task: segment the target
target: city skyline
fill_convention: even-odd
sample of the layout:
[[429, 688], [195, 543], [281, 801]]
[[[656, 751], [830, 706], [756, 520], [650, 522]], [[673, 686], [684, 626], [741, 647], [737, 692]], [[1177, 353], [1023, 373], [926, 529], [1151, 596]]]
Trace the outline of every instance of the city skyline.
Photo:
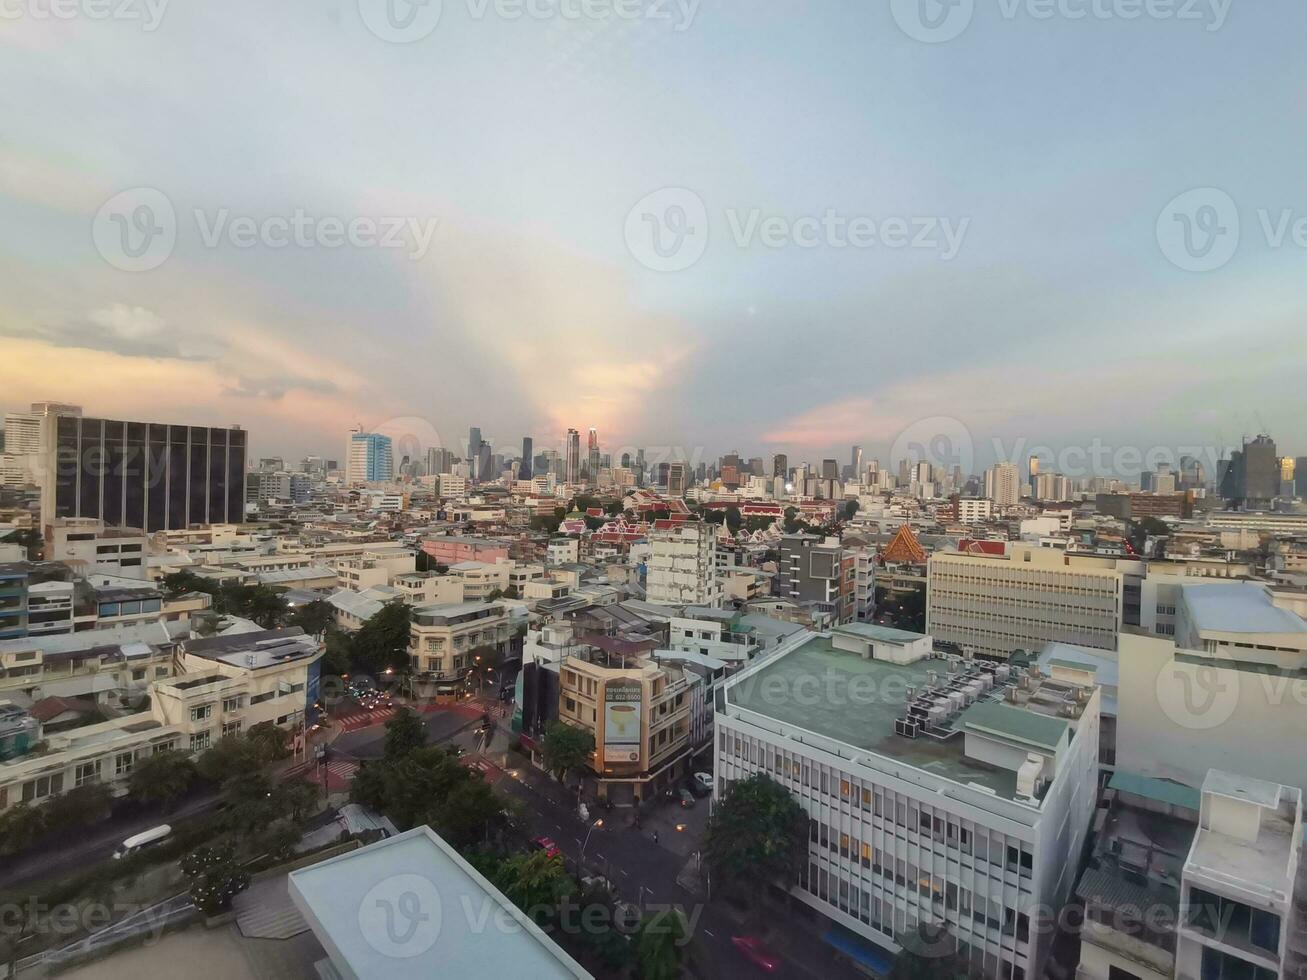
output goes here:
[[[736, 444], [845, 458], [849, 443], [885, 447], [917, 419], [957, 417], [981, 439], [1235, 446], [1242, 435], [1270, 430], [1289, 449], [1307, 405], [1298, 372], [1307, 355], [1293, 222], [1301, 201], [1292, 85], [1307, 9], [1241, 6], [1216, 23], [1011, 19], [983, 10], [959, 39], [934, 46], [905, 35], [884, 5], [798, 21], [765, 8], [699, 8], [691, 24], [480, 18], [452, 6], [428, 39], [389, 45], [368, 31], [353, 3], [329, 12], [294, 5], [276, 14], [240, 2], [226, 12], [171, 6], [153, 32], [114, 22], [6, 21], [5, 64], [28, 92], [0, 158], [0, 359], [6, 363], [6, 411], [47, 396], [95, 404], [106, 417], [141, 417], [157, 404], [178, 404], [187, 423], [246, 426], [260, 451], [321, 452], [353, 424], [411, 415], [430, 418], [447, 438], [477, 423], [500, 444], [595, 426], [613, 446], [701, 443], [714, 455]], [[737, 245], [736, 231], [776, 215], [790, 223], [827, 214], [970, 219], [958, 253], [948, 261], [927, 250]], [[1157, 219], [1178, 194], [1210, 185], [1239, 203], [1245, 242], [1228, 265], [1206, 273], [1177, 268], [1158, 247]], [[124, 272], [95, 251], [92, 229], [102, 206], [135, 187], [163, 193], [176, 215], [176, 246], [160, 268]], [[647, 194], [684, 187], [708, 206], [708, 251], [686, 270], [658, 272], [634, 254], [623, 225]], [[232, 223], [295, 217], [296, 208], [317, 219], [402, 218], [411, 248], [244, 246]], [[723, 384], [723, 363], [747, 365], [748, 385]], [[263, 43], [238, 26], [244, 11], [266, 26]], [[438, 127], [413, 127], [414, 108], [443, 117]], [[1282, 208], [1292, 213], [1276, 248], [1261, 230], [1279, 228]], [[229, 71], [233, 49], [253, 70]], [[166, 89], [145, 83], [160, 71], [173, 80]], [[1262, 110], [1248, 118], [1249, 90]]]

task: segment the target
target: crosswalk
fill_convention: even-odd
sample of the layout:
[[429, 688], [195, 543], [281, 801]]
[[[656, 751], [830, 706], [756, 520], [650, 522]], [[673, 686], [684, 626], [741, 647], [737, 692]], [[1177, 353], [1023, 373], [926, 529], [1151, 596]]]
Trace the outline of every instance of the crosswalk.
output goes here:
[[396, 708], [392, 706], [385, 708], [371, 711], [361, 708], [349, 710], [334, 716], [336, 723], [346, 732], [382, 724], [396, 713]]

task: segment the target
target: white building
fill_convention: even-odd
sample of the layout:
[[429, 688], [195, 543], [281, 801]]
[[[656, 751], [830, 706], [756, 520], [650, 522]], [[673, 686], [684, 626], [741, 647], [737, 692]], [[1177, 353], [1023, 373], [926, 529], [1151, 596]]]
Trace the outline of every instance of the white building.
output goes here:
[[646, 583], [646, 595], [650, 602], [675, 605], [721, 606], [721, 590], [716, 564], [716, 525], [704, 522], [688, 522], [681, 524], [659, 522], [650, 533], [651, 556]]
[[987, 498], [964, 498], [957, 499], [956, 505], [957, 515], [956, 519], [959, 523], [972, 524], [986, 522], [992, 518], [993, 501]]
[[995, 507], [1000, 509], [1013, 506], [1020, 502], [1021, 494], [1021, 477], [1015, 464], [1008, 462], [1000, 462], [985, 472], [985, 496], [994, 502]]
[[[894, 939], [922, 922], [949, 922], [963, 958], [990, 976], [1019, 980], [1040, 977], [1054, 935], [1036, 920], [1041, 909], [1060, 909], [1069, 896], [1096, 801], [1099, 692], [1002, 665], [958, 658], [896, 663], [875, 658], [881, 647], [874, 643], [861, 652], [839, 649], [832, 635], [799, 638], [727, 680], [715, 719], [715, 790], [723, 796], [734, 781], [762, 772], [788, 788], [810, 818], [809, 858], [793, 890], [798, 898], [867, 941], [871, 956], [886, 963], [900, 949]], [[900, 652], [912, 644], [889, 644]]]
[[85, 518], [56, 518], [47, 525], [47, 560], [81, 564], [79, 570], [84, 574], [104, 573], [139, 579], [147, 578], [146, 558], [149, 552], [149, 540], [141, 530], [107, 527], [101, 520]]

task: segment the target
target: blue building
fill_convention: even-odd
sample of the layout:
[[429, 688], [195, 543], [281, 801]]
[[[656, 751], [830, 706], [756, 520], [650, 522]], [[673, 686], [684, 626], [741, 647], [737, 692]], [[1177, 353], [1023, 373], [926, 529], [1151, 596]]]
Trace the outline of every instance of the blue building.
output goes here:
[[381, 434], [352, 431], [347, 460], [347, 482], [351, 484], [367, 482], [390, 481], [393, 477], [392, 438]]

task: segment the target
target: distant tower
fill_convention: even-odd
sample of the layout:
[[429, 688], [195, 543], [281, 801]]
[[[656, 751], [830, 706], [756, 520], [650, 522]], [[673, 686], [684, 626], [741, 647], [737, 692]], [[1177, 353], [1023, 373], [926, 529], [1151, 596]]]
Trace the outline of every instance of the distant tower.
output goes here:
[[580, 468], [580, 449], [579, 430], [568, 428], [567, 433], [565, 451], [566, 456], [564, 477], [567, 484], [576, 484], [580, 482], [579, 472]]
[[522, 445], [521, 461], [518, 474], [520, 479], [525, 480], [531, 480], [533, 472], [532, 466], [533, 440], [530, 436], [524, 436]]
[[591, 484], [597, 484], [599, 472], [601, 467], [599, 443], [596, 428], [590, 427], [588, 435], [588, 474]]
[[468, 449], [468, 461], [470, 468], [470, 475], [473, 480], [479, 479], [481, 475], [478, 471], [478, 465], [481, 453], [482, 439], [480, 427], [474, 427], [469, 428]]

